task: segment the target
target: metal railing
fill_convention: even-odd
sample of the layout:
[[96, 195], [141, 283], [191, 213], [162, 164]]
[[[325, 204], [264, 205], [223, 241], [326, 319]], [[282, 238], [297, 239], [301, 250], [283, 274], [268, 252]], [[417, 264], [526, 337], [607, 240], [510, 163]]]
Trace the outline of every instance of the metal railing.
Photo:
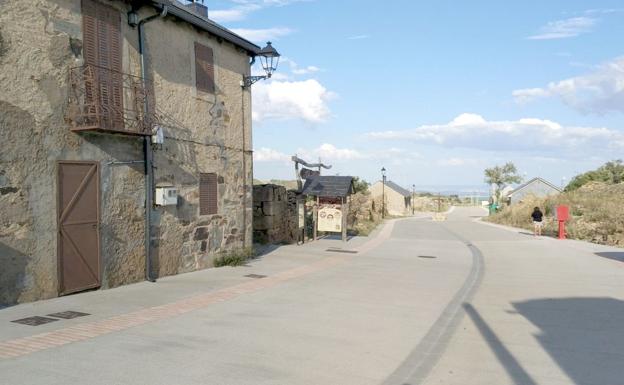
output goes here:
[[150, 98], [142, 78], [106, 68], [88, 64], [83, 66], [71, 68], [69, 72], [69, 96], [66, 116], [73, 131], [99, 131], [116, 132], [134, 135], [151, 135], [157, 120], [155, 114], [146, 114], [145, 109]]

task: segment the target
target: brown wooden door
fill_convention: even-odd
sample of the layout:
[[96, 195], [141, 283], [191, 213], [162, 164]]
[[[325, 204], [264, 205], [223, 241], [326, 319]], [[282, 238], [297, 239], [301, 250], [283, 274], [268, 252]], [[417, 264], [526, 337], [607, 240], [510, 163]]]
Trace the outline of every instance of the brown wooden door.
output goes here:
[[121, 30], [120, 11], [94, 0], [82, 0], [83, 24], [83, 40], [85, 64], [94, 66], [95, 70], [96, 87], [99, 98], [99, 107], [102, 111], [103, 123], [105, 129], [119, 130], [124, 129], [123, 113], [123, 82], [121, 56]]
[[75, 292], [100, 286], [100, 248], [99, 225], [99, 170], [98, 163], [85, 161], [60, 161], [58, 165], [58, 199], [57, 206], [59, 291], [61, 295]]

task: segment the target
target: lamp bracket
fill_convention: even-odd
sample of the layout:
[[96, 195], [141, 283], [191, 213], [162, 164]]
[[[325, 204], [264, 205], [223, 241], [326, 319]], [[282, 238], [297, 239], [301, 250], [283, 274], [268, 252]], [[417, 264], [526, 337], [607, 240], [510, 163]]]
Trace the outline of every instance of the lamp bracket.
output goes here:
[[241, 82], [241, 86], [244, 88], [248, 88], [255, 83], [260, 80], [263, 80], [269, 78], [268, 76], [264, 75], [260, 76], [243, 76], [243, 80]]

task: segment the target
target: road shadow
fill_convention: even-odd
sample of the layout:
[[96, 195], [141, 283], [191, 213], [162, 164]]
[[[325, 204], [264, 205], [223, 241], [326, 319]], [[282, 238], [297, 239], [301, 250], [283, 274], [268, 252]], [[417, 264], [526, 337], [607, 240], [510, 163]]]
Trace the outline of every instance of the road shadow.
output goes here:
[[496, 356], [501, 365], [503, 366], [509, 376], [513, 379], [515, 384], [530, 385], [538, 385], [535, 381], [506, 347], [478, 312], [472, 305], [465, 303], [463, 306], [467, 314], [471, 319], [492, 351]]
[[522, 302], [513, 303], [514, 309], [541, 330], [535, 336], [544, 349], [576, 385], [594, 384], [624, 384], [624, 334], [623, 330], [624, 320], [624, 301], [606, 297], [597, 298], [577, 298], [539, 299]]
[[[338, 240], [338, 241], [342, 240], [342, 236], [338, 234], [324, 234], [326, 235], [321, 235], [317, 238], [320, 240]], [[346, 238], [347, 240], [347, 242], [354, 238], [356, 236], [352, 234], [348, 234]]]
[[595, 255], [605, 258], [606, 258], [622, 262], [624, 262], [624, 252], [596, 252]]

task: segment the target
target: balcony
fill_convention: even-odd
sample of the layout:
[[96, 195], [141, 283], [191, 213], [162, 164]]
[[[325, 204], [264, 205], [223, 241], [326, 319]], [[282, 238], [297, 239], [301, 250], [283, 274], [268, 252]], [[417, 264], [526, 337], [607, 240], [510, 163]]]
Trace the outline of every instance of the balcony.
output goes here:
[[121, 133], [131, 135], [151, 135], [157, 120], [155, 114], [146, 114], [145, 109], [149, 96], [142, 78], [92, 65], [84, 65], [84, 66], [71, 68], [69, 74], [69, 91], [68, 106], [66, 116], [72, 131], [92, 131]]

